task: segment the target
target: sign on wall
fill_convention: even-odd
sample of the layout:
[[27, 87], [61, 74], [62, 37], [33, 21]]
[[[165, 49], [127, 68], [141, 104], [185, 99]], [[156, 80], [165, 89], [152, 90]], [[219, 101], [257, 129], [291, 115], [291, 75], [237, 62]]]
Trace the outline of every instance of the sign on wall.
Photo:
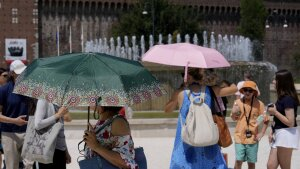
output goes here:
[[5, 39], [5, 56], [6, 60], [27, 60], [26, 41], [26, 39]]

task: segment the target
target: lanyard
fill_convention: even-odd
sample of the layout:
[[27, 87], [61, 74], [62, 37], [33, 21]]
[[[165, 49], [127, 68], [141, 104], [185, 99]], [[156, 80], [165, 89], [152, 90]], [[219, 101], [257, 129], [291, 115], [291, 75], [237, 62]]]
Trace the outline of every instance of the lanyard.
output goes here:
[[247, 118], [247, 113], [245, 109], [245, 98], [243, 98], [243, 107], [245, 115], [248, 128], [249, 130], [249, 126], [251, 114], [253, 105], [253, 99], [254, 101], [253, 97], [255, 96], [252, 96], [251, 103], [250, 111], [248, 116]]

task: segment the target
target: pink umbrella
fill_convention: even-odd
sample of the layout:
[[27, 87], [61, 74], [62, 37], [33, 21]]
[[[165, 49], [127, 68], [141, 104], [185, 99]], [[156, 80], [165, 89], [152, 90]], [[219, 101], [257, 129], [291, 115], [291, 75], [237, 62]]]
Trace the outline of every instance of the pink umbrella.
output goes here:
[[175, 43], [177, 44], [156, 45], [150, 49], [143, 55], [142, 60], [143, 61], [156, 63], [168, 65], [179, 66], [184, 66], [202, 68], [210, 68], [229, 67], [230, 65], [223, 55], [216, 50], [211, 48], [208, 48], [188, 43]]
[[186, 82], [187, 74], [187, 67], [206, 68], [212, 68], [229, 67], [230, 63], [226, 60], [224, 56], [216, 50], [211, 48], [208, 48], [188, 43], [175, 43], [177, 44], [156, 45], [147, 51], [142, 57], [142, 61], [163, 64], [167, 65], [180, 66], [185, 66], [185, 75], [184, 79]]

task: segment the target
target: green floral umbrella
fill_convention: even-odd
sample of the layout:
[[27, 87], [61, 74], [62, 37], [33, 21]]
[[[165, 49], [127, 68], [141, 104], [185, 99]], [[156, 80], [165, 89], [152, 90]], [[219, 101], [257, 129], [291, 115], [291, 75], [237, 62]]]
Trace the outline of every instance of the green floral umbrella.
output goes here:
[[154, 76], [138, 62], [100, 53], [74, 53], [60, 56], [37, 59], [31, 63], [17, 79], [14, 91], [15, 93], [39, 99], [45, 99], [57, 105], [78, 106], [87, 106], [94, 105], [98, 97], [101, 97], [101, 105], [106, 106], [120, 106], [136, 104], [161, 96], [166, 93]]

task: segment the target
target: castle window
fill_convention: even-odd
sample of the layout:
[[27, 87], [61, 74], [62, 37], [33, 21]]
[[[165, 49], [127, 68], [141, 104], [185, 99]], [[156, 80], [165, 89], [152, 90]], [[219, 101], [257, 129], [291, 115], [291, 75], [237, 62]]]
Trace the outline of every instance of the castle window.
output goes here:
[[38, 19], [37, 18], [33, 18], [33, 20], [32, 18], [33, 24], [38, 24]]
[[18, 18], [16, 17], [12, 17], [12, 23], [17, 24], [18, 22]]
[[12, 8], [12, 15], [17, 15], [18, 13], [18, 9], [16, 8]]
[[33, 15], [38, 15], [38, 9], [33, 9]]

